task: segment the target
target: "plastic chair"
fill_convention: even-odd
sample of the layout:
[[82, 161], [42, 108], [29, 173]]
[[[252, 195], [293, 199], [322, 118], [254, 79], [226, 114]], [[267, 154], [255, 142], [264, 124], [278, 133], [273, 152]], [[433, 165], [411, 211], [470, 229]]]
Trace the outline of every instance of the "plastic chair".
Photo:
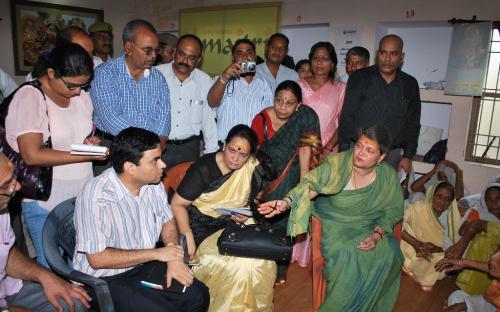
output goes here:
[[[326, 262], [322, 255], [321, 248], [322, 225], [319, 219], [313, 216], [311, 218], [311, 231], [312, 269], [313, 311], [317, 311], [324, 300], [327, 288], [327, 283], [323, 273], [323, 269], [326, 264]], [[394, 235], [399, 242], [401, 240], [402, 226], [402, 222], [400, 222], [394, 226]]]
[[171, 168], [167, 171], [165, 176], [162, 181], [166, 191], [169, 192], [169, 190], [175, 191], [182, 181], [188, 169], [193, 163], [192, 161], [190, 162], [185, 162], [178, 164]]
[[[114, 312], [115, 310], [109, 289], [107, 283], [103, 280], [72, 269], [67, 263], [67, 259], [72, 260], [76, 242], [76, 233], [73, 221], [73, 217], [76, 199], [72, 198], [65, 201], [56, 206], [49, 214], [43, 229], [43, 247], [46, 258], [53, 271], [62, 276], [68, 279], [91, 287], [95, 293], [98, 305], [98, 310], [102, 312]], [[63, 254], [59, 251], [63, 249]]]

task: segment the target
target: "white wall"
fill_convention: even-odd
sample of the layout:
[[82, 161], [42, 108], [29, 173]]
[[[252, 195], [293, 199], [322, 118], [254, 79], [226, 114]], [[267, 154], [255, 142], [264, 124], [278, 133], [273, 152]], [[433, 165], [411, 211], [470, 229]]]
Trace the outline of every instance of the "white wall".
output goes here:
[[446, 158], [455, 162], [458, 166], [462, 168], [467, 188], [474, 193], [479, 192], [483, 189], [490, 177], [500, 175], [500, 168], [488, 165], [481, 165], [465, 161], [466, 142], [470, 117], [470, 113], [472, 106], [473, 97], [454, 96], [444, 95], [443, 91], [421, 90], [421, 97], [422, 101], [437, 101], [445, 103], [452, 103], [452, 108], [448, 140], [448, 150]]
[[286, 35], [293, 44], [289, 46], [288, 54], [293, 57], [295, 62], [296, 62], [302, 59], [307, 59], [310, 51], [311, 46], [320, 41], [329, 41], [329, 25], [325, 24], [315, 24], [313, 25], [304, 25], [282, 26], [281, 32]]
[[393, 22], [389, 23], [381, 23], [377, 24], [376, 37], [376, 43], [384, 36], [388, 34], [395, 34], [404, 39], [404, 50], [408, 52], [404, 59], [403, 70], [413, 75], [417, 80], [422, 89], [424, 86], [424, 82], [431, 81], [435, 82], [445, 80], [453, 27], [447, 22]]

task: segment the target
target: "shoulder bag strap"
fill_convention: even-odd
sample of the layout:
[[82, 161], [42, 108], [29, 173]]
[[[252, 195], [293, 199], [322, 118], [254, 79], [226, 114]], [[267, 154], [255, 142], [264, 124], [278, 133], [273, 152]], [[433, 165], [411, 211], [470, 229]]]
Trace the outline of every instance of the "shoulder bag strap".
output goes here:
[[262, 117], [263, 123], [264, 140], [267, 142], [268, 140], [268, 128], [266, 118], [263, 112], [261, 112], [258, 114]]

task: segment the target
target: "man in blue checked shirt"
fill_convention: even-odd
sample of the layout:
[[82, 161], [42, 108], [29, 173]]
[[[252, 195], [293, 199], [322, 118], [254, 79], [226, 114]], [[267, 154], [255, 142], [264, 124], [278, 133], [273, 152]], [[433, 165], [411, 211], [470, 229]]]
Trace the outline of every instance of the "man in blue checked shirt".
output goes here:
[[97, 134], [102, 136], [104, 145], [108, 143], [122, 130], [129, 127], [136, 127], [148, 130], [158, 135], [160, 139], [162, 150], [164, 150], [170, 130], [170, 106], [168, 86], [162, 74], [152, 66], [159, 51], [159, 42], [155, 28], [148, 21], [138, 19], [130, 21], [125, 27], [122, 36], [125, 53], [119, 57], [107, 62], [96, 68], [91, 90], [91, 94], [94, 106], [94, 118], [97, 128]]

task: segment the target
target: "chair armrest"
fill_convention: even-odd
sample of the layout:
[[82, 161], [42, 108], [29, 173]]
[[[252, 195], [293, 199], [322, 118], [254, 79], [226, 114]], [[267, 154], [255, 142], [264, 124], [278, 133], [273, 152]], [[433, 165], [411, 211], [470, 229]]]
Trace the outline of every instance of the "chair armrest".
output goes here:
[[183, 260], [185, 264], [188, 264], [189, 262], [189, 256], [187, 246], [187, 242], [184, 234], [179, 234], [179, 245], [183, 248], [184, 252], [184, 260]]
[[100, 312], [115, 312], [114, 307], [112, 299], [109, 288], [106, 282], [102, 279], [94, 277], [76, 270], [72, 270], [69, 275], [68, 278], [79, 283], [87, 285], [91, 287], [94, 291], [96, 295]]

